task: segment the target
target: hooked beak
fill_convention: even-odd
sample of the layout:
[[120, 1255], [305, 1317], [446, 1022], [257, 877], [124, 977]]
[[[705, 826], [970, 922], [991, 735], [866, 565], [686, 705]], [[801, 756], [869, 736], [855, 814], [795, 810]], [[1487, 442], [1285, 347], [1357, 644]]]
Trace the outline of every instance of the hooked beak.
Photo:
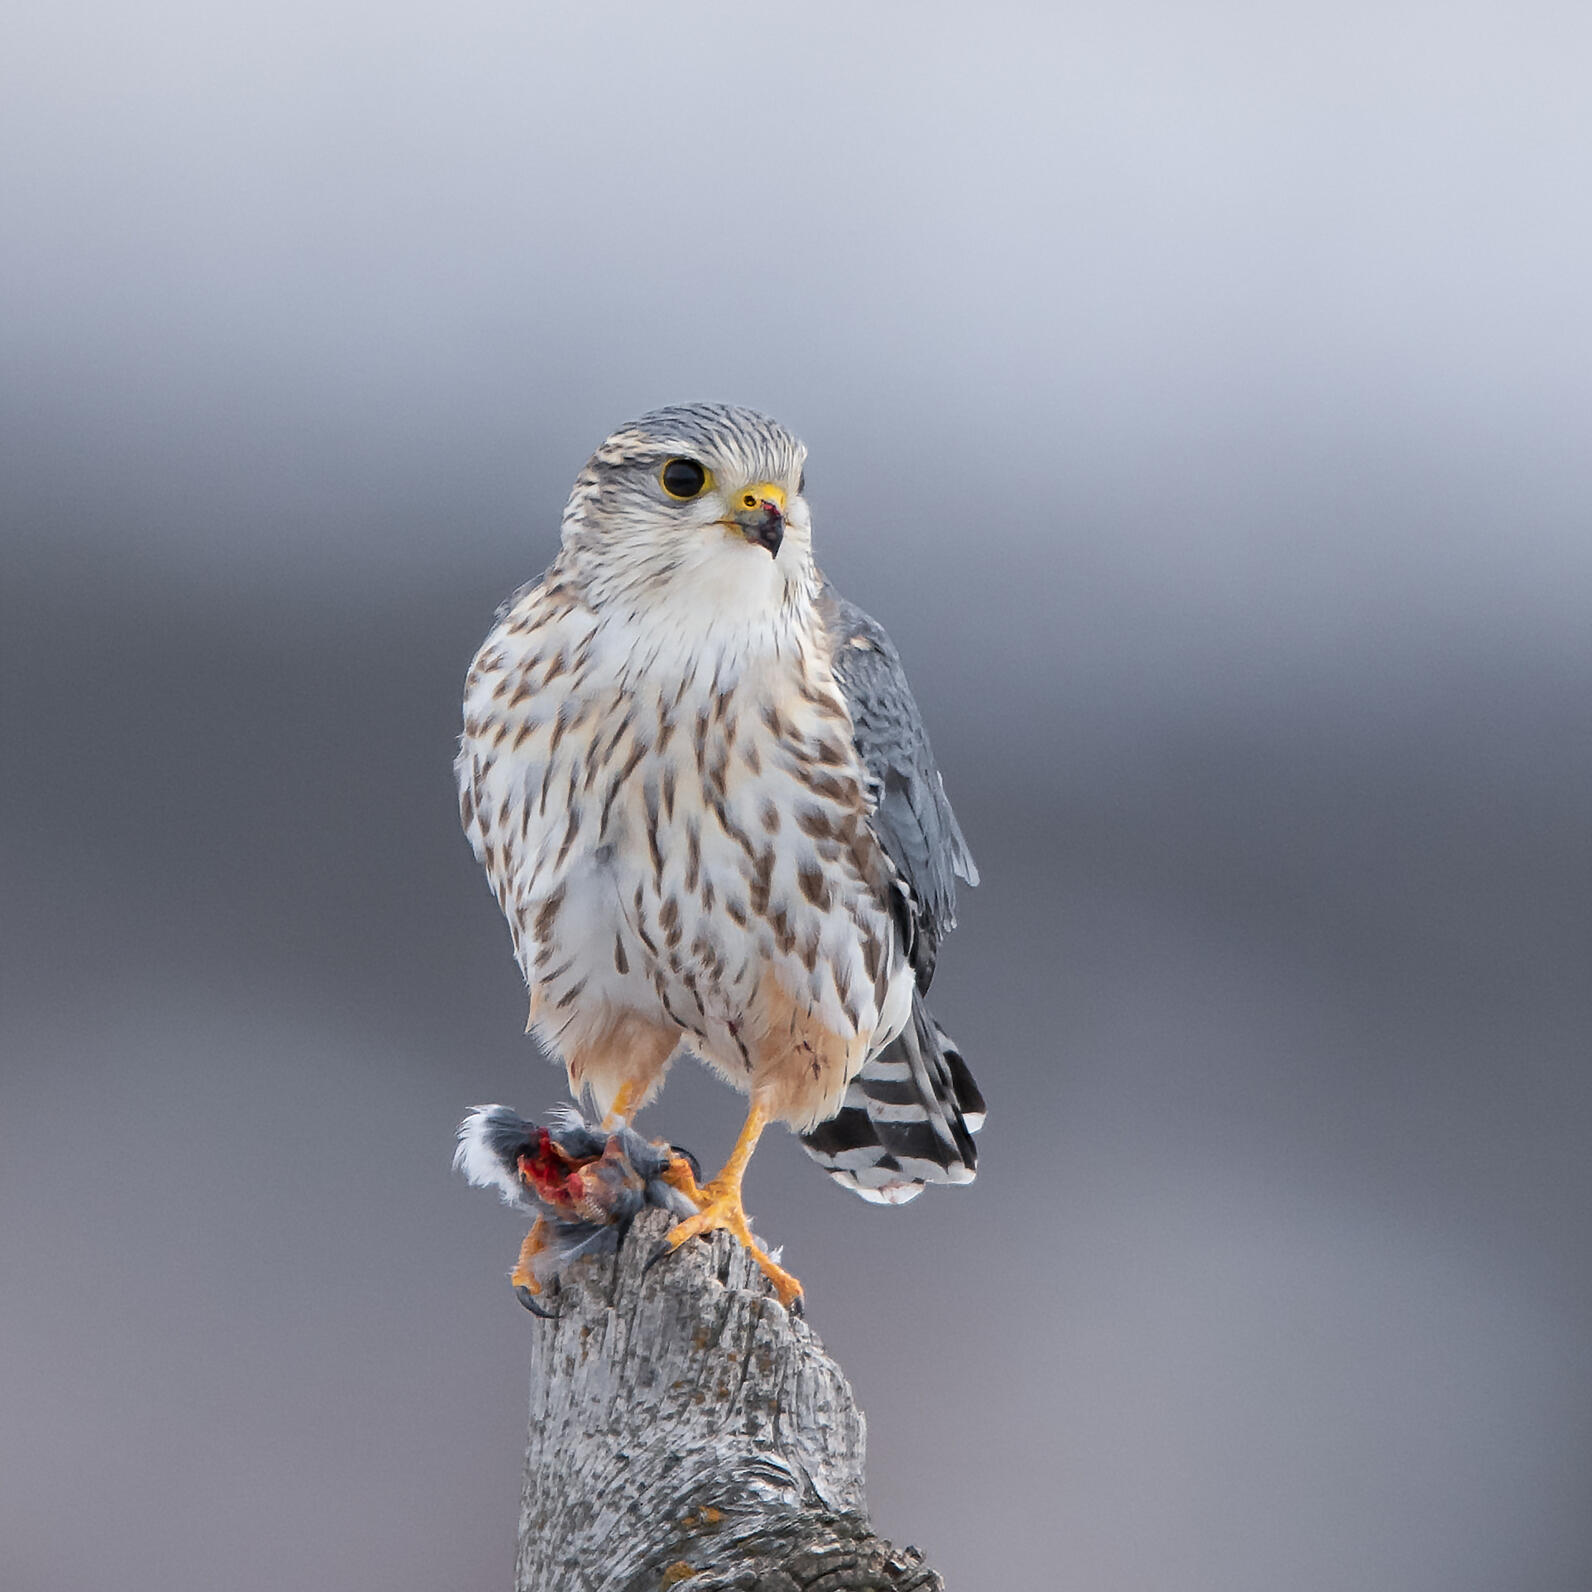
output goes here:
[[747, 487], [735, 495], [733, 510], [726, 524], [741, 533], [747, 541], [766, 549], [771, 556], [777, 556], [783, 540], [785, 523], [786, 495], [782, 488], [770, 482], [760, 482]]

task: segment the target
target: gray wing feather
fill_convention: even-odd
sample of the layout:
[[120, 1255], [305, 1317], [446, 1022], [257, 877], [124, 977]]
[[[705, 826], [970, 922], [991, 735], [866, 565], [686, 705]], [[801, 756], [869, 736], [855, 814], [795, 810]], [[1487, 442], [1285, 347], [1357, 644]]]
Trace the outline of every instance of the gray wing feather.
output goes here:
[[978, 873], [944, 790], [926, 731], [894, 646], [879, 624], [825, 585], [819, 607], [832, 641], [834, 671], [853, 721], [855, 744], [872, 784], [875, 804], [869, 825], [897, 871], [895, 913], [917, 984], [909, 1024], [851, 1080], [840, 1112], [801, 1136], [805, 1150], [839, 1182], [870, 1201], [897, 1203], [913, 1198], [927, 1182], [960, 1183], [973, 1180], [978, 1159], [972, 1137], [984, 1120], [984, 1100], [960, 1052], [923, 1003], [941, 938], [955, 925], [955, 880], [977, 884]]
[[855, 745], [877, 790], [872, 827], [909, 893], [915, 943], [913, 961], [921, 987], [927, 987], [939, 943], [955, 924], [957, 878], [976, 886], [979, 875], [944, 789], [924, 724], [893, 642], [877, 622], [826, 584], [819, 604], [833, 643], [834, 671], [853, 721]]

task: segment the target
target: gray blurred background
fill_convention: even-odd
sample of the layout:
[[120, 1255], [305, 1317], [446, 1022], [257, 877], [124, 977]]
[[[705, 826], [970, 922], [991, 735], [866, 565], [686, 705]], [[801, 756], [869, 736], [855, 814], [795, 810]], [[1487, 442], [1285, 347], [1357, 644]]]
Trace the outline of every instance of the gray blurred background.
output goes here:
[[[0, 434], [4, 479], [4, 983], [0, 1137], [0, 1583], [10, 1592], [504, 1589], [511, 1571], [531, 1321], [504, 1284], [521, 1226], [448, 1173], [454, 1123], [476, 1101], [546, 1108], [562, 1082], [521, 1036], [523, 996], [499, 914], [457, 829], [450, 770], [463, 672], [499, 598], [547, 563], [570, 479], [615, 423], [662, 402], [718, 397], [767, 409], [804, 435], [822, 561], [899, 639], [984, 877], [941, 961], [936, 1003], [991, 1099], [980, 1182], [891, 1212], [855, 1203], [777, 1135], [753, 1164], [750, 1208], [808, 1286], [812, 1318], [868, 1409], [877, 1524], [928, 1551], [954, 1586], [1137, 1592], [1581, 1592], [1592, 1583], [1592, 1163], [1592, 623], [1592, 24], [1583, 5], [684, 6], [56, 0], [12, 15], [0, 80]], [[686, 1064], [648, 1122], [719, 1160], [741, 1102]]]

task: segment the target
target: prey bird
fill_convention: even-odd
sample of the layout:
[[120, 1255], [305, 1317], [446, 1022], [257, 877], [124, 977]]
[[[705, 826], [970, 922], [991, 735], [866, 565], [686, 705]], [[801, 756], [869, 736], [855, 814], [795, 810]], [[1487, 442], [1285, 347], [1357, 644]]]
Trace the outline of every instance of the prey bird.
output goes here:
[[545, 1126], [525, 1120], [505, 1106], [476, 1106], [460, 1126], [454, 1165], [475, 1186], [495, 1188], [505, 1203], [535, 1217], [511, 1277], [517, 1294], [526, 1308], [543, 1317], [555, 1314], [538, 1302], [573, 1260], [613, 1252], [636, 1215], [647, 1205], [658, 1205], [680, 1218], [695, 1214], [696, 1203], [683, 1189], [695, 1184], [696, 1165], [687, 1152], [646, 1139], [622, 1122], [603, 1129], [587, 1122], [573, 1107], [556, 1108]]
[[951, 808], [896, 651], [882, 627], [830, 588], [814, 563], [801, 442], [774, 421], [744, 408], [705, 404], [660, 409], [616, 430], [580, 471], [562, 518], [561, 551], [547, 572], [505, 603], [468, 672], [457, 771], [462, 823], [506, 918], [530, 996], [529, 1025], [610, 1127], [631, 1117], [657, 1092], [676, 1053], [689, 1049], [751, 1100], [744, 1127], [722, 1172], [700, 1187], [678, 1164], [670, 1176], [695, 1209], [672, 1230], [670, 1245], [725, 1227], [747, 1245], [787, 1306], [801, 1286], [754, 1242], [741, 1199], [743, 1174], [765, 1124], [783, 1121], [836, 1180], [873, 1202], [902, 1203], [929, 1182], [971, 1182], [985, 1103], [961, 1055], [924, 1005], [940, 942], [954, 924], [956, 878], [975, 885], [978, 873]]

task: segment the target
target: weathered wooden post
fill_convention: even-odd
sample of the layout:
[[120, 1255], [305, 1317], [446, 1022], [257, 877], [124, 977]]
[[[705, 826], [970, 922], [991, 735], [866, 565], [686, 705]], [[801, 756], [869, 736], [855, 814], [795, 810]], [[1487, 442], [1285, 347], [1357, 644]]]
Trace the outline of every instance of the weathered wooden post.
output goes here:
[[556, 1319], [527, 1321], [532, 1348], [529, 1437], [519, 1531], [516, 1592], [864, 1592], [943, 1592], [943, 1582], [914, 1549], [895, 1549], [869, 1528], [864, 1491], [865, 1423], [841, 1372], [809, 1327], [782, 1308], [739, 1243], [721, 1231], [647, 1268], [673, 1218], [651, 1208], [637, 1218], [617, 1256], [581, 1261], [563, 1274]]

